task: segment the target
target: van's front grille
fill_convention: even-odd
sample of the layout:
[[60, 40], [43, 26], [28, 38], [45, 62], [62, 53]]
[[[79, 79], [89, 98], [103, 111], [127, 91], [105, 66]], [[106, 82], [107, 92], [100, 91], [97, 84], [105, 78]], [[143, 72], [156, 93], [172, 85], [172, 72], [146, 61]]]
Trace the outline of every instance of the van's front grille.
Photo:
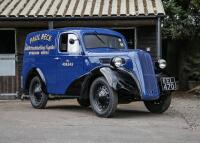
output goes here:
[[158, 91], [157, 80], [155, 76], [154, 67], [151, 56], [149, 56], [151, 55], [145, 52], [139, 52], [138, 55], [140, 61], [141, 67], [143, 74], [145, 87], [148, 95], [150, 96], [154, 96], [158, 94]]
[[152, 59], [150, 55], [150, 54], [142, 52], [140, 53], [138, 53], [139, 58], [141, 65], [141, 69], [142, 67], [143, 74], [154, 74], [154, 69]]

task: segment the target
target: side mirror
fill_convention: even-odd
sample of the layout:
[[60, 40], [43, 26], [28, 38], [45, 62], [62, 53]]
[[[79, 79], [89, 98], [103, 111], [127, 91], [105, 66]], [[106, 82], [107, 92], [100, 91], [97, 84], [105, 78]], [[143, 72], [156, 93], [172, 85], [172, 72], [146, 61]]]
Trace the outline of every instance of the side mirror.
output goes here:
[[72, 44], [76, 43], [75, 42], [75, 40], [73, 39], [69, 39], [69, 43]]

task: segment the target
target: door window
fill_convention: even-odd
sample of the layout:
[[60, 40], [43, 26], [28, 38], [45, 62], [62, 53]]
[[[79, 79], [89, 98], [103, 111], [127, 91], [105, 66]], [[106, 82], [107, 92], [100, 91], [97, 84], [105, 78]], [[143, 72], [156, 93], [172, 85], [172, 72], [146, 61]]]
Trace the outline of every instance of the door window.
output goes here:
[[65, 52], [73, 54], [79, 54], [80, 52], [80, 48], [79, 41], [76, 35], [75, 34], [71, 34], [65, 33], [67, 34], [62, 34], [60, 38], [60, 46], [59, 48], [60, 52]]

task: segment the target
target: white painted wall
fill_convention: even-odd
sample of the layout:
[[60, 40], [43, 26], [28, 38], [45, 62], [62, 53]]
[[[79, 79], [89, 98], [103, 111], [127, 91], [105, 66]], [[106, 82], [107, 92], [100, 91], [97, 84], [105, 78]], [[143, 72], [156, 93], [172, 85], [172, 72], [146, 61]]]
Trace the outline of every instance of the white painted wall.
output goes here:
[[14, 76], [16, 75], [15, 70], [15, 54], [0, 54], [0, 76]]

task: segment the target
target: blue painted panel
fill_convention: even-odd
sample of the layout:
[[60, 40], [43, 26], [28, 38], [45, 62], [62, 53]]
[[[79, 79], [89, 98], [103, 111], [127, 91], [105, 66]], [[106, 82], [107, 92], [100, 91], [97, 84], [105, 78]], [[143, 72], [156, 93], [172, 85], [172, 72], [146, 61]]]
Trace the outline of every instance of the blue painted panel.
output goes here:
[[57, 68], [56, 66], [57, 72], [57, 81], [56, 79], [57, 85], [56, 84], [57, 89], [55, 91], [56, 94], [63, 94], [65, 93], [67, 89], [73, 81], [79, 77], [84, 74], [83, 69], [84, 65], [83, 64], [83, 57], [80, 55], [73, 55], [63, 54], [58, 57], [60, 58], [59, 61], [57, 63]]

